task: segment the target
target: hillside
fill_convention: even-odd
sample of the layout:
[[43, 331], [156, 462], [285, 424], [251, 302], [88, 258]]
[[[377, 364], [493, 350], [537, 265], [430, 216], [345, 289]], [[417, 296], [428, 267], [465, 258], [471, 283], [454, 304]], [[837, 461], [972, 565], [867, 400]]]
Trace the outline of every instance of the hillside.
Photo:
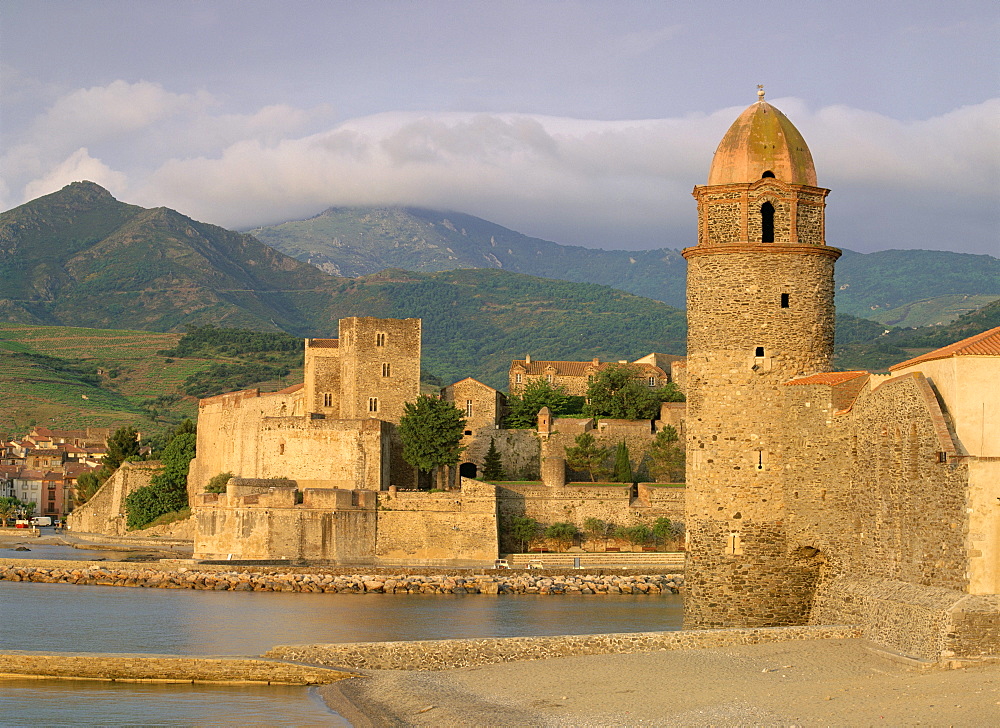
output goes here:
[[[366, 276], [390, 267], [425, 273], [466, 268], [492, 268], [557, 279], [606, 285], [684, 308], [686, 263], [677, 251], [666, 249], [639, 251], [593, 249], [559, 244], [526, 236], [474, 216], [415, 208], [331, 208], [312, 218], [253, 230], [253, 236], [291, 256], [336, 275], [348, 277]], [[947, 322], [1000, 296], [1000, 260], [990, 256], [919, 250], [893, 250], [864, 254], [846, 250], [837, 265], [837, 304], [839, 311], [893, 325], [920, 326]]]
[[[65, 327], [0, 324], [0, 438], [21, 434], [37, 424], [60, 428], [113, 427], [132, 425], [145, 433], [174, 425], [186, 417], [196, 417], [197, 401], [191, 394], [211, 369], [220, 364], [243, 367], [261, 362], [257, 353], [216, 349], [193, 352], [186, 358], [166, 356], [160, 352], [177, 347], [181, 334]], [[292, 356], [289, 374], [280, 380], [268, 377], [239, 382], [243, 386], [260, 386], [266, 389], [277, 389], [301, 378], [301, 357]], [[268, 360], [275, 364], [289, 361], [272, 355]], [[295, 338], [296, 354], [301, 350], [301, 341]]]
[[243, 327], [297, 331], [302, 329], [312, 290], [329, 291], [331, 278], [313, 267], [294, 260], [248, 236], [198, 222], [167, 208], [145, 209], [116, 201], [106, 190], [90, 182], [75, 182], [59, 191], [0, 214], [0, 321], [161, 331], [182, 330], [184, 326], [211, 323]]

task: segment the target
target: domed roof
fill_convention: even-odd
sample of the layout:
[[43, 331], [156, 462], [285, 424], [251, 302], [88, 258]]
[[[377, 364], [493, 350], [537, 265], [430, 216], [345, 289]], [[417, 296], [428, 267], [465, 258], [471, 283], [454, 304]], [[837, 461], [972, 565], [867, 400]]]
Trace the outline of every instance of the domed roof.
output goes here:
[[817, 186], [815, 168], [811, 154], [801, 134], [782, 112], [763, 100], [763, 90], [759, 101], [746, 109], [730, 127], [716, 150], [708, 177], [708, 185], [755, 182], [768, 173], [784, 183]]

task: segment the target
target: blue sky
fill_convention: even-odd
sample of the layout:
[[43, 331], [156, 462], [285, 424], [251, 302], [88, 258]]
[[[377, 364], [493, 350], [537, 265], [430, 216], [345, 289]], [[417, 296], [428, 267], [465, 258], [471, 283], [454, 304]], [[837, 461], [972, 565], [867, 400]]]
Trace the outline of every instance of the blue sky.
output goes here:
[[1000, 33], [1000, 13], [995, 2], [700, 2], [378, 2], [46, 1], [6, 0], [0, 12], [0, 205], [5, 210], [78, 179], [93, 179], [128, 203], [169, 206], [198, 219], [240, 229], [313, 215], [330, 205], [415, 205], [466, 212], [556, 242], [611, 248], [685, 247], [693, 242], [695, 209], [689, 190], [705, 181], [714, 148], [739, 111], [756, 99], [756, 83], [794, 121], [812, 148], [820, 184], [830, 189], [827, 242], [852, 249], [921, 248], [1000, 254], [1000, 62], [995, 46]]

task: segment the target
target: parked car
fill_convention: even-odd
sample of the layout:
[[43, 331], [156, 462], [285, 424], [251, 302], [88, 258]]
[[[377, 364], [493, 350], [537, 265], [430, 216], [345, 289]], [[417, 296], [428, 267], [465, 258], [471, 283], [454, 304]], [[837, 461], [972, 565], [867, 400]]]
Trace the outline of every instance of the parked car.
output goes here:
[[510, 567], [509, 563], [507, 559], [496, 559], [493, 568], [496, 569], [509, 569]]
[[36, 516], [31, 519], [31, 525], [36, 526], [51, 526], [53, 522], [51, 516]]

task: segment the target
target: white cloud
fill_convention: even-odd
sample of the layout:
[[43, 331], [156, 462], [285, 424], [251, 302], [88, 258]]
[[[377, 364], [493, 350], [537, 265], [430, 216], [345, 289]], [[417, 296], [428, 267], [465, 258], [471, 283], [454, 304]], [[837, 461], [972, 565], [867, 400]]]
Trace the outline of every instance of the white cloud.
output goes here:
[[[11, 195], [22, 189], [26, 200], [76, 179], [87, 178], [131, 195], [125, 201], [151, 206], [166, 205], [199, 219], [239, 229], [312, 215], [331, 205], [416, 205], [469, 212], [524, 232], [564, 242], [620, 247], [683, 246], [693, 238], [695, 210], [688, 192], [706, 179], [713, 150], [741, 107], [671, 119], [599, 121], [521, 114], [389, 112], [320, 126], [331, 114], [330, 108], [305, 110], [285, 105], [269, 106], [247, 114], [224, 113], [207, 94], [173, 94], [155, 84], [119, 82], [64, 95], [37, 122], [26, 139], [3, 158]], [[774, 101], [798, 127], [811, 146], [821, 184], [835, 189], [830, 208], [831, 227], [853, 246], [943, 247], [946, 222], [961, 215], [971, 245], [988, 246], [998, 178], [1000, 100], [994, 99], [926, 120], [905, 122], [841, 105], [812, 110], [795, 98]], [[879, 231], [854, 229], [845, 205], [891, 191], [894, 200]], [[923, 229], [928, 242], [888, 239], [903, 230]]]
[[75, 181], [88, 180], [103, 186], [116, 196], [121, 196], [127, 194], [125, 175], [110, 168], [100, 160], [91, 157], [86, 148], [80, 148], [51, 170], [44, 176], [29, 183], [25, 189], [27, 199], [32, 199], [54, 192]]

